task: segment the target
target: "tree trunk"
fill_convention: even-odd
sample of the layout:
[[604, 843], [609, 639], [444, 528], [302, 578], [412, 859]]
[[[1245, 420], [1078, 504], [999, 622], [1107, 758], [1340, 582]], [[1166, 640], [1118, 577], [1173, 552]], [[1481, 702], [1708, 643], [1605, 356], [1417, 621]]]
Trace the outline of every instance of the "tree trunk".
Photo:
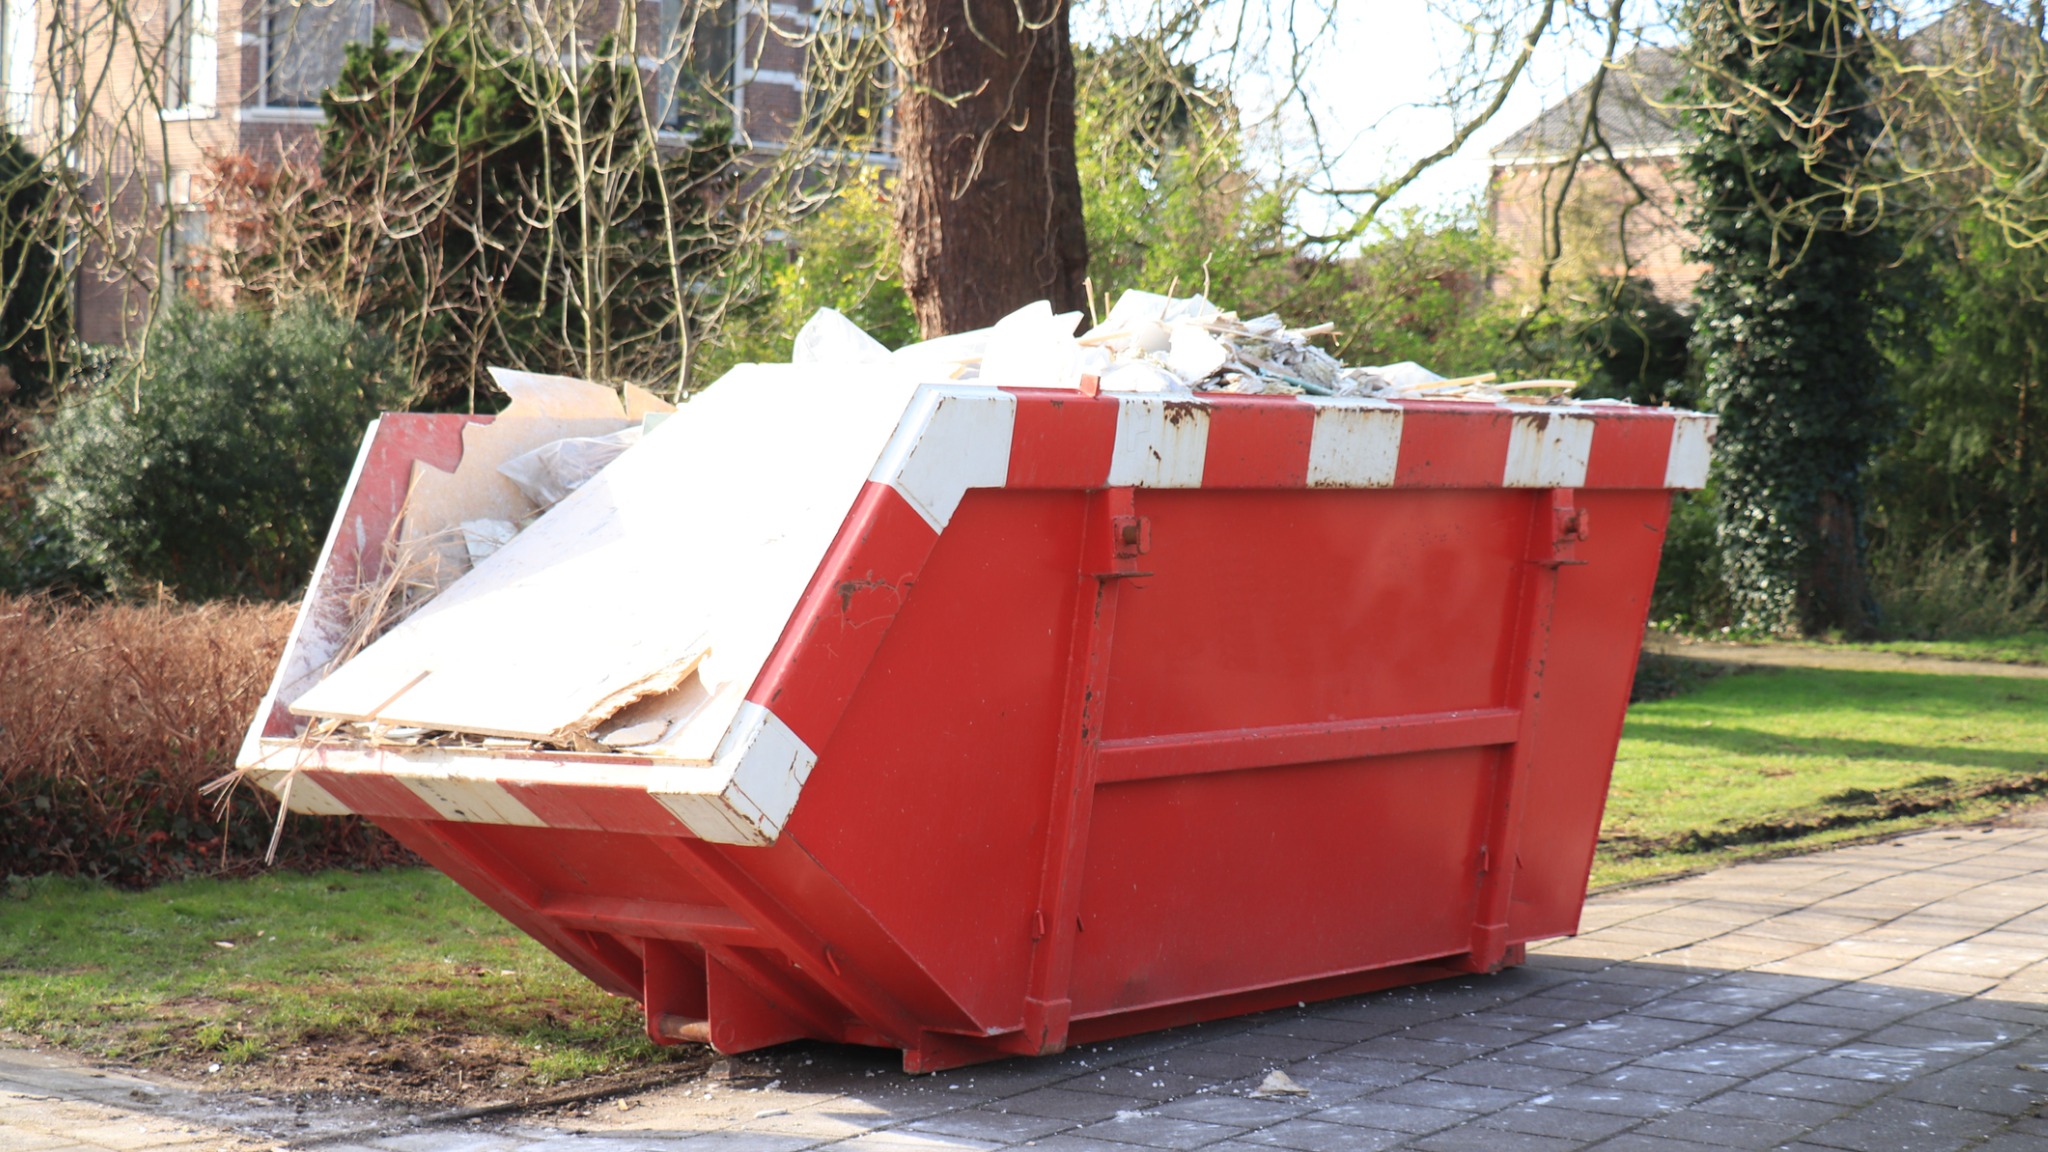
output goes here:
[[1083, 282], [1088, 254], [1075, 152], [1074, 69], [1066, 0], [903, 0], [897, 6], [896, 45], [906, 76], [897, 108], [896, 151], [902, 164], [894, 201], [905, 285], [926, 338], [987, 326], [1015, 309], [1044, 298], [1059, 312], [1087, 308]]

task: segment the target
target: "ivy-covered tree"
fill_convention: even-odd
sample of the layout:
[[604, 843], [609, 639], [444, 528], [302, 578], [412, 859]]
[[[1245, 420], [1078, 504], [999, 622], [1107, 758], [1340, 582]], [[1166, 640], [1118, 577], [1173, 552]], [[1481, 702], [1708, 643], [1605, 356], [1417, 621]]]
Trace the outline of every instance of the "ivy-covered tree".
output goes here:
[[1708, 270], [1699, 283], [1694, 347], [1704, 366], [1706, 396], [1722, 416], [1717, 450], [1724, 568], [1738, 622], [1778, 633], [1869, 632], [1877, 620], [1865, 573], [1863, 479], [1891, 419], [1884, 364], [1872, 340], [1879, 278], [1891, 251], [1863, 185], [1877, 124], [1868, 99], [1869, 46], [1859, 37], [1854, 0], [1692, 0], [1685, 15], [1699, 74], [1688, 114], [1696, 142], [1686, 166], [1694, 186], [1692, 221]]

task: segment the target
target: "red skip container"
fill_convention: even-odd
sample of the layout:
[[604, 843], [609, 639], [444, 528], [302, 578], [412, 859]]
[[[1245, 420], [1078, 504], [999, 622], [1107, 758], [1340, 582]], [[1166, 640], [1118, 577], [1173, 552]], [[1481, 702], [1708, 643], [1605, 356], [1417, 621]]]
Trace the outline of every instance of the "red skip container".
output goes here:
[[[365, 815], [605, 989], [643, 1004], [650, 1036], [739, 1052], [804, 1037], [902, 1049], [906, 1070], [924, 1071], [1517, 963], [1526, 943], [1576, 931], [1673, 490], [1703, 483], [1714, 422], [1704, 415], [1603, 404], [1540, 407], [1273, 397], [1100, 395], [930, 384], [915, 390], [830, 536], [805, 561], [810, 574], [712, 755], [690, 766], [615, 754], [305, 747], [291, 704], [333, 643], [319, 625], [347, 574], [372, 573], [416, 461], [453, 468], [469, 416], [389, 415], [372, 426], [291, 646], [241, 757], [245, 770], [300, 812]], [[764, 420], [802, 420], [801, 407], [763, 407]]]

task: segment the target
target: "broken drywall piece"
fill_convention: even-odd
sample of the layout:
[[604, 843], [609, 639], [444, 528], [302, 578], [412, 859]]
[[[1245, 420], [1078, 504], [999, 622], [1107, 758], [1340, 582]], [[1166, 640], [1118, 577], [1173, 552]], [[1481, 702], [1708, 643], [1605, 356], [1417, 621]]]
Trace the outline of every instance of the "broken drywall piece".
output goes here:
[[1082, 317], [1080, 313], [1055, 314], [1048, 302], [1041, 300], [1008, 314], [991, 329], [976, 383], [1003, 388], [1078, 389], [1081, 375], [1081, 350], [1073, 334]]
[[647, 389], [636, 384], [628, 383], [623, 387], [624, 414], [628, 420], [642, 421], [649, 415], [668, 414], [677, 411], [676, 405]]
[[491, 368], [491, 378], [512, 402], [488, 422], [476, 422], [463, 427], [463, 456], [453, 473], [422, 463], [414, 467], [400, 538], [409, 541], [433, 540], [444, 564], [454, 572], [467, 566], [468, 556], [460, 526], [466, 520], [501, 520], [518, 524], [538, 510], [511, 480], [497, 472], [501, 464], [547, 443], [571, 437], [605, 435], [630, 425], [617, 393], [608, 388], [577, 379]]
[[815, 364], [834, 366], [882, 363], [890, 358], [890, 350], [835, 309], [821, 308], [801, 327], [793, 342], [791, 360], [793, 364]]
[[1259, 1099], [1310, 1096], [1310, 1090], [1283, 1071], [1278, 1069], [1271, 1070], [1257, 1087], [1247, 1094], [1250, 1098]]
[[563, 502], [536, 519], [499, 551], [291, 703], [294, 714], [322, 717], [374, 716], [389, 724], [549, 741], [655, 718], [642, 711], [674, 705], [688, 717], [637, 754], [707, 763], [901, 420], [918, 382], [893, 365], [848, 368], [742, 366], [707, 388]]

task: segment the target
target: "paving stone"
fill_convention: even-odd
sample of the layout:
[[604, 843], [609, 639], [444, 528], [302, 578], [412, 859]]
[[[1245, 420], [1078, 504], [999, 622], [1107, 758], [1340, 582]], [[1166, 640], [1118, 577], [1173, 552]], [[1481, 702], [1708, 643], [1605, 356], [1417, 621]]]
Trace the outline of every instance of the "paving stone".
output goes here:
[[1106, 1119], [1120, 1112], [1141, 1111], [1152, 1105], [1153, 1101], [1104, 1093], [1084, 1092], [1055, 1087], [1039, 1089], [1001, 1099], [1001, 1106], [1010, 1112], [1090, 1123]]
[[1772, 1149], [1798, 1138], [1809, 1129], [1806, 1125], [1711, 1113], [1691, 1108], [1681, 1115], [1669, 1116], [1653, 1121], [1636, 1130], [1638, 1135], [1703, 1143], [1726, 1149], [1757, 1150]]
[[1285, 1147], [1307, 1152], [1379, 1152], [1396, 1146], [1411, 1138], [1409, 1133], [1373, 1129], [1305, 1119], [1294, 1119], [1249, 1133], [1238, 1142], [1263, 1147]]
[[1809, 1075], [1780, 1070], [1752, 1080], [1745, 1085], [1746, 1090], [1785, 1097], [1849, 1105], [1861, 1105], [1888, 1091], [1889, 1085], [1882, 1082], [1856, 1081]]
[[1586, 1075], [1607, 1071], [1630, 1062], [1630, 1056], [1585, 1049], [1578, 1049], [1535, 1042], [1524, 1043], [1495, 1053], [1487, 1058], [1494, 1061]]
[[1619, 1088], [1691, 1100], [1696, 1100], [1737, 1085], [1742, 1082], [1738, 1077], [1647, 1067], [1631, 1064], [1590, 1078], [1580, 1086], [1590, 1088]]
[[1178, 1097], [1215, 1084], [1214, 1079], [1161, 1069], [1154, 1064], [1135, 1068], [1113, 1067], [1059, 1081], [1049, 1086], [1067, 1090], [1096, 1092], [1109, 1095], [1157, 1102]]
[[1321, 1057], [1311, 1063], [1317, 1076], [1353, 1082], [1366, 1087], [1386, 1087], [1418, 1078], [1437, 1069], [1436, 1065], [1338, 1055]]
[[1425, 1078], [1366, 1095], [1353, 1103], [1391, 1103], [1457, 1110], [1467, 1112], [1489, 1112], [1518, 1103], [1530, 1097], [1533, 1093], [1449, 1082]]
[[1409, 1132], [1419, 1134], [1435, 1131], [1471, 1119], [1468, 1114], [1450, 1109], [1389, 1102], [1378, 1102], [1368, 1099], [1351, 1102], [1317, 1112], [1306, 1118], [1334, 1123], [1349, 1124], [1367, 1128]]
[[1338, 1058], [1356, 1058], [1445, 1067], [1482, 1055], [1486, 1049], [1470, 1045], [1411, 1039], [1397, 1035], [1380, 1037], [1342, 1050], [1331, 1055]]
[[1311, 1040], [1324, 1041], [1342, 1045], [1359, 1043], [1396, 1029], [1398, 1025], [1313, 1015], [1307, 1017], [1273, 1022], [1261, 1026], [1259, 1032]]
[[[809, 1137], [763, 1132], [731, 1130], [705, 1133], [649, 1145], [648, 1152], [790, 1152], [815, 1146], [821, 1141]], [[514, 1146], [523, 1152], [525, 1146]]]
[[1726, 1152], [1716, 1145], [1662, 1136], [1645, 1135], [1637, 1133], [1627, 1133], [1591, 1147], [1599, 1152]]
[[1541, 1106], [1558, 1109], [1577, 1110], [1643, 1119], [1661, 1116], [1689, 1106], [1692, 1098], [1634, 1089], [1607, 1086], [1595, 1087], [1583, 1083], [1531, 1101], [1532, 1105], [1541, 1100]]
[[1318, 1106], [1308, 1100], [1252, 1099], [1237, 1095], [1210, 1094], [1184, 1098], [1160, 1105], [1157, 1110], [1160, 1115], [1247, 1128], [1265, 1127], [1293, 1118]]
[[1503, 1062], [1489, 1057], [1464, 1062], [1431, 1074], [1430, 1079], [1495, 1088], [1515, 1090], [1525, 1095], [1553, 1091], [1585, 1078], [1588, 1073], [1574, 1070], [1548, 1068], [1532, 1064]]
[[1697, 1111], [1813, 1127], [1837, 1118], [1847, 1112], [1844, 1106], [1821, 1101], [1808, 1100], [1737, 1089], [1710, 1097], [1692, 1106]]
[[[995, 1143], [900, 1129], [874, 1132], [826, 1146], [838, 1152], [993, 1152], [1001, 1146]], [[580, 1148], [565, 1147], [561, 1152], [585, 1152]]]
[[1682, 1021], [1629, 1016], [1597, 1021], [1542, 1037], [1539, 1042], [1618, 1054], [1637, 1055], [1658, 1052], [1714, 1033], [1719, 1030], [1716, 1026]]
[[918, 1121], [908, 1126], [909, 1130], [1004, 1143], [1033, 1140], [1075, 1127], [1076, 1122], [1067, 1118], [1048, 1117], [987, 1107], [946, 1113]]
[[1075, 1135], [1163, 1149], [1193, 1149], [1245, 1134], [1243, 1128], [1159, 1115], [1155, 1113], [1143, 1113], [1110, 1119], [1081, 1129]]
[[1256, 1032], [1248, 1032], [1240, 1035], [1208, 1041], [1172, 1052], [1167, 1058], [1182, 1061], [1186, 1056], [1210, 1053], [1256, 1058], [1271, 1064], [1295, 1061], [1335, 1050], [1346, 1045], [1337, 1042], [1313, 1040]]
[[1946, 1152], [1971, 1146], [2001, 1128], [1999, 1119], [1965, 1111], [1921, 1105], [1917, 1110], [1869, 1108], [1819, 1127], [1804, 1137], [1810, 1143], [1865, 1152]]
[[1598, 1140], [1642, 1124], [1645, 1118], [1635, 1115], [1622, 1115], [1568, 1108], [1532, 1101], [1528, 1104], [1496, 1112], [1475, 1122], [1480, 1126], [1562, 1138], [1583, 1142]]
[[1750, 1021], [1764, 1012], [1764, 1008], [1751, 1005], [1690, 999], [1667, 996], [1639, 1006], [1633, 1010], [1633, 1015], [1725, 1026]]
[[1751, 1077], [1814, 1055], [1818, 1049], [1807, 1046], [1784, 1044], [1758, 1040], [1730, 1039], [1723, 1035], [1641, 1058], [1638, 1062], [1641, 1066], [1747, 1077]]
[[1415, 1140], [1408, 1147], [1435, 1152], [1566, 1152], [1579, 1146], [1575, 1140], [1538, 1134], [1533, 1134], [1467, 1124]]
[[1179, 1049], [1169, 1053], [1163, 1053], [1150, 1062], [1163, 1072], [1175, 1072], [1207, 1079], [1228, 1080], [1269, 1071], [1283, 1062], [1267, 1057], [1242, 1055], [1220, 1051]]
[[1036, 1152], [1132, 1152], [1130, 1144], [1081, 1136], [1070, 1132], [1030, 1142], [1028, 1146]]

